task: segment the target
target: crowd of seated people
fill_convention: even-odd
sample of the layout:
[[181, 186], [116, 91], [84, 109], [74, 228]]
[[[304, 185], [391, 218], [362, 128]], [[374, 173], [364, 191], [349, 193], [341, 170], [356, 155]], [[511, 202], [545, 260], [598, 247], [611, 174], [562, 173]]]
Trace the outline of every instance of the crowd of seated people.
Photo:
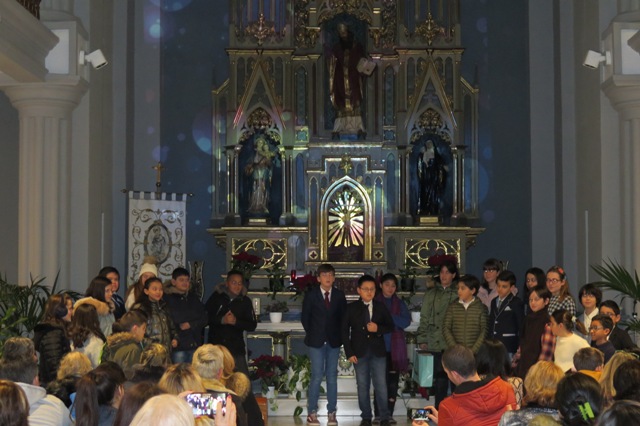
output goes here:
[[[110, 266], [90, 282], [84, 297], [75, 302], [66, 295], [52, 295], [45, 306], [43, 319], [34, 331], [33, 339], [17, 337], [6, 340], [0, 363], [0, 418], [5, 424], [102, 426], [144, 424], [155, 411], [154, 424], [210, 424], [212, 417], [195, 415], [186, 400], [189, 393], [218, 393], [227, 396], [225, 410], [216, 410], [215, 425], [262, 426], [264, 421], [247, 373], [245, 348], [241, 333], [255, 328], [255, 312], [246, 318], [247, 293], [238, 288], [237, 271], [230, 271], [207, 305], [189, 293], [189, 272], [177, 267], [169, 284], [160, 281], [154, 264], [144, 263], [138, 280], [122, 299], [117, 294], [120, 273]], [[484, 264], [482, 281], [471, 274], [459, 276], [456, 262], [444, 261], [435, 285], [425, 291], [417, 334], [418, 346], [434, 355], [435, 404], [428, 406], [430, 422], [445, 425], [521, 425], [539, 422], [570, 425], [619, 424], [637, 412], [640, 399], [640, 352], [621, 325], [621, 309], [614, 300], [602, 300], [602, 291], [590, 284], [581, 287], [577, 301], [570, 294], [565, 270], [555, 265], [546, 272], [534, 267], [525, 272], [524, 301], [519, 297], [514, 272], [502, 270], [500, 261], [491, 258]], [[374, 381], [374, 394], [390, 392], [386, 408], [374, 399], [375, 420], [364, 403], [361, 425], [392, 424], [398, 377], [408, 367], [404, 329], [409, 323], [405, 302], [396, 296], [397, 278], [391, 273], [375, 284], [375, 297], [359, 288], [360, 303], [370, 302], [375, 310], [367, 312], [367, 334], [384, 336], [387, 355], [384, 383], [378, 375]], [[341, 307], [336, 318], [348, 311], [352, 328], [359, 320], [360, 310]], [[331, 309], [328, 294], [318, 292], [318, 310]], [[320, 425], [317, 412], [309, 410], [308, 426]], [[213, 342], [203, 345], [203, 330], [208, 323]], [[335, 406], [329, 413], [327, 425], [337, 425]], [[321, 282], [320, 288], [331, 291], [333, 280]], [[373, 282], [373, 277], [363, 276], [363, 288]], [[331, 265], [322, 265], [329, 273], [336, 277]], [[389, 310], [387, 315], [376, 314], [376, 309]], [[328, 372], [321, 370], [315, 384]], [[387, 322], [371, 326], [377, 318]]]

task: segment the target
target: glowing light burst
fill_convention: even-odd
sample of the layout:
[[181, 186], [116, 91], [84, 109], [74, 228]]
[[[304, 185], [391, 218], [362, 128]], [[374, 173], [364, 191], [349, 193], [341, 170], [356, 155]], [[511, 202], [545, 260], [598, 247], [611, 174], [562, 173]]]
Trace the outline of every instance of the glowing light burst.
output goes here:
[[350, 190], [345, 189], [331, 200], [331, 205], [328, 216], [329, 240], [329, 246], [337, 247], [342, 246], [346, 247], [363, 245], [364, 237], [364, 210], [361, 201]]

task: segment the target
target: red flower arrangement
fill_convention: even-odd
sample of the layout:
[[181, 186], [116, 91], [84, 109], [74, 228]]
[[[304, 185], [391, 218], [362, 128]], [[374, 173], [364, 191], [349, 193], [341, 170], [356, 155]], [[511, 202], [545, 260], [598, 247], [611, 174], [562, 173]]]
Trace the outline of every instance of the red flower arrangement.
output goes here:
[[311, 274], [307, 274], [305, 275], [296, 277], [293, 283], [288, 290], [297, 293], [292, 297], [295, 299], [299, 296], [303, 296], [307, 291], [316, 285], [320, 285], [318, 284], [317, 277]]
[[262, 260], [259, 256], [253, 255], [245, 251], [243, 251], [237, 254], [232, 255], [231, 265], [231, 269], [240, 271], [245, 279], [249, 279], [253, 274], [256, 270], [260, 269], [260, 264]]
[[435, 254], [428, 258], [427, 262], [432, 272], [439, 272], [439, 271], [444, 263], [449, 262], [457, 263], [458, 260], [456, 256], [452, 255], [442, 254]]
[[269, 386], [274, 386], [278, 391], [286, 385], [286, 379], [287, 365], [282, 357], [278, 356], [261, 355], [260, 357], [251, 360], [249, 367], [250, 371], [250, 376], [252, 380], [261, 380], [263, 392], [266, 392]]

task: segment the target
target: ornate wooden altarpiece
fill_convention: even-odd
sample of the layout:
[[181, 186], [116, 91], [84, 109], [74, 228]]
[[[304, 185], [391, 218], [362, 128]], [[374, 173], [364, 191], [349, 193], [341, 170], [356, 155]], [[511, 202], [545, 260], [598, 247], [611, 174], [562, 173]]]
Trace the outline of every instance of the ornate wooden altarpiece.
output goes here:
[[[424, 273], [428, 257], [438, 252], [456, 255], [464, 271], [466, 252], [483, 229], [468, 226], [477, 215], [477, 117], [478, 91], [460, 75], [463, 50], [460, 33], [459, 0], [285, 0], [232, 0], [229, 38], [230, 78], [213, 91], [213, 158], [214, 164], [211, 232], [226, 250], [227, 266], [233, 254], [245, 251], [262, 256], [266, 264], [255, 276], [266, 280], [265, 270], [276, 264], [287, 270], [312, 271], [324, 261], [335, 265], [339, 276], [352, 277], [381, 270], [396, 272], [407, 264]], [[371, 74], [361, 73], [360, 131], [335, 131], [336, 110], [332, 103], [332, 86], [337, 79], [332, 63], [343, 29], [347, 27], [352, 43], [358, 43], [364, 52], [365, 64], [376, 65]], [[435, 194], [428, 212], [420, 201], [433, 187], [423, 181], [422, 156], [431, 148], [430, 158], [438, 159]], [[343, 68], [344, 80], [350, 80], [350, 70]], [[351, 55], [355, 55], [355, 44], [349, 44]]]

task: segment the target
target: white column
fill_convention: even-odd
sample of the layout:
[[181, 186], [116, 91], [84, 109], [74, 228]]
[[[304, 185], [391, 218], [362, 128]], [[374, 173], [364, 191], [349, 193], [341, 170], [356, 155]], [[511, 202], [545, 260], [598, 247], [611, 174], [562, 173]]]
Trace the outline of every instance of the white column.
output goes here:
[[69, 261], [71, 224], [70, 217], [71, 115], [87, 89], [87, 82], [76, 78], [60, 83], [34, 83], [2, 88], [18, 111], [20, 123], [19, 149], [18, 264], [18, 283], [30, 283], [30, 276], [47, 278], [47, 284], [51, 286], [58, 273], [61, 282], [69, 277]]

